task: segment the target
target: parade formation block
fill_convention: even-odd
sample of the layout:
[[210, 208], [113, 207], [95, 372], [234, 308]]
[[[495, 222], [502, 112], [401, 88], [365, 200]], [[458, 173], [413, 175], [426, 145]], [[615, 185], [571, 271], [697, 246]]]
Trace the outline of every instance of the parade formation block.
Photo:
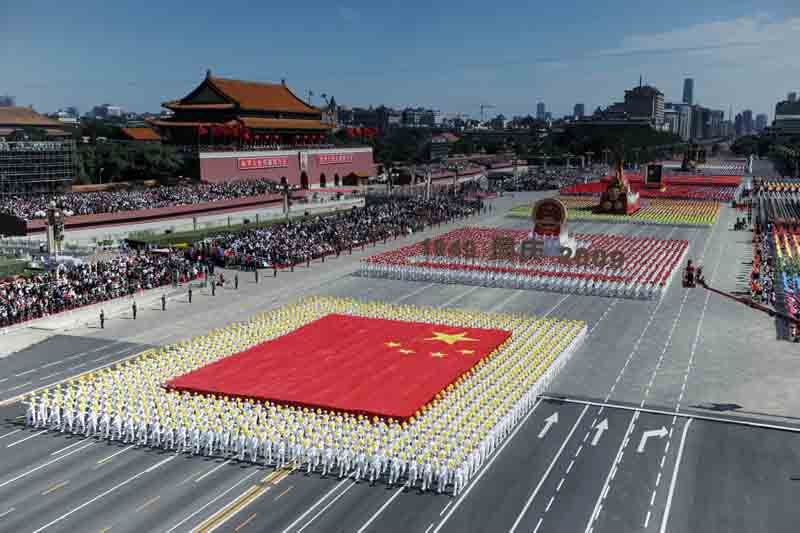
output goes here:
[[493, 287], [542, 290], [580, 294], [645, 299], [657, 298], [668, 286], [688, 247], [688, 241], [595, 234], [577, 234], [573, 237], [578, 245], [574, 255], [547, 256], [544, 252], [545, 246], [535, 249], [535, 234], [522, 230], [466, 228], [452, 231], [440, 237], [369, 257], [362, 261], [359, 274], [366, 277], [474, 285]]
[[[594, 221], [608, 223], [622, 223], [687, 227], [710, 227], [715, 223], [719, 212], [719, 204], [715, 202], [701, 201], [697, 200], [645, 199], [640, 200], [640, 209], [635, 213], [631, 215], [596, 212], [597, 199], [585, 196], [561, 196], [560, 199], [567, 208], [568, 217], [573, 221]], [[511, 210], [510, 216], [518, 218], [529, 218], [530, 208], [524, 205]]]
[[431, 489], [457, 493], [529, 411], [586, 335], [586, 324], [581, 321], [422, 307], [312, 296], [296, 304], [258, 315], [248, 322], [232, 325], [193, 339], [144, 352], [137, 357], [29, 395], [26, 422], [32, 426], [192, 454], [232, 458], [282, 468], [292, 466], [310, 472]]

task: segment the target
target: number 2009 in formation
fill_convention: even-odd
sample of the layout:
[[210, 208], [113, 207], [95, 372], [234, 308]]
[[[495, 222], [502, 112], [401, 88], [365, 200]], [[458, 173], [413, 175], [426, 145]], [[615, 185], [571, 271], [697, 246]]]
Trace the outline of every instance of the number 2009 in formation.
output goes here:
[[[574, 249], [560, 245], [558, 255], [553, 255], [563, 265], [618, 269], [624, 266], [624, 253], [620, 251], [607, 252], [603, 250], [597, 250], [591, 251], [585, 248]], [[491, 259], [502, 259], [512, 261], [516, 259], [530, 260], [534, 258], [551, 256], [544, 253], [544, 245], [542, 241], [526, 240], [521, 243], [520, 252], [516, 252], [513, 240], [496, 239], [492, 244], [492, 250]], [[426, 256], [475, 258], [477, 254], [477, 244], [470, 240], [455, 240], [451, 241], [426, 239], [423, 243]]]

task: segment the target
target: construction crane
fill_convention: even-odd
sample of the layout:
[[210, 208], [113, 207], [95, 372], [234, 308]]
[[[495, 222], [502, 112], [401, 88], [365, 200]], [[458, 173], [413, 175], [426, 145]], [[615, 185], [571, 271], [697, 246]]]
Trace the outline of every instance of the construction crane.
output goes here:
[[490, 104], [482, 104], [480, 105], [481, 123], [485, 122], [484, 113], [485, 109], [490, 109], [495, 108], [495, 106]]

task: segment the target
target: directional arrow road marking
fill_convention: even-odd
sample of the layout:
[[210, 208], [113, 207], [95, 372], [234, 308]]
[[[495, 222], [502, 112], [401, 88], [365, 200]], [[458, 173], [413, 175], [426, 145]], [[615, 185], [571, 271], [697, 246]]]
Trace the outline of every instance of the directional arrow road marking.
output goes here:
[[555, 412], [545, 419], [545, 425], [542, 429], [538, 435], [538, 438], [541, 439], [547, 434], [551, 426], [557, 423], [559, 418], [557, 412]]
[[644, 431], [641, 438], [637, 451], [639, 453], [643, 453], [644, 451], [647, 440], [651, 437], [656, 437], [661, 438], [665, 437], [668, 433], [665, 427], [663, 425], [660, 429], [654, 430]]
[[603, 433], [608, 430], [609, 427], [607, 418], [604, 418], [595, 428], [596, 432], [592, 439], [591, 444], [592, 446], [596, 446], [600, 439]]

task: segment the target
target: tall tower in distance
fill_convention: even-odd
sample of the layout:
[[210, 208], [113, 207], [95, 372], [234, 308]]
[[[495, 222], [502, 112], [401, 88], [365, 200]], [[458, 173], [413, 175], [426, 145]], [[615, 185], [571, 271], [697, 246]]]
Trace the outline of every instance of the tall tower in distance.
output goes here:
[[536, 118], [539, 120], [545, 120], [546, 118], [546, 107], [544, 102], [539, 102], [538, 104], [537, 102]]
[[693, 105], [693, 96], [694, 82], [693, 78], [685, 78], [683, 88], [683, 103], [690, 105]]

